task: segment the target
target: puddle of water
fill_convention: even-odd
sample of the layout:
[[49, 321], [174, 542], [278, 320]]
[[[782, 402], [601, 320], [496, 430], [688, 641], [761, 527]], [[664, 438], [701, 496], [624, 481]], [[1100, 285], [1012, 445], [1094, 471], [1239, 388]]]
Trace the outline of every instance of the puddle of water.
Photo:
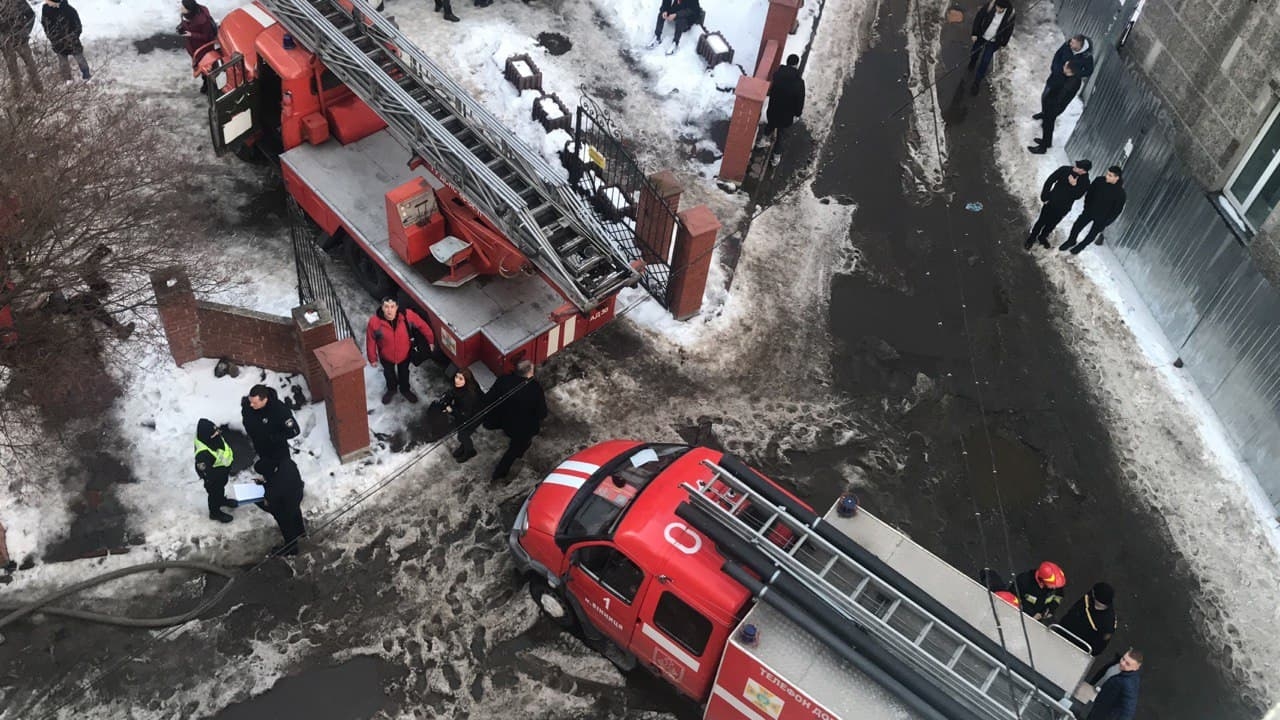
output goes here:
[[391, 674], [392, 666], [380, 659], [369, 656], [358, 656], [339, 665], [308, 670], [296, 675], [283, 678], [263, 694], [228, 707], [214, 716], [214, 720], [276, 720], [280, 718], [306, 718], [310, 720], [363, 720], [370, 718], [384, 706], [386, 699], [383, 689], [383, 678]]

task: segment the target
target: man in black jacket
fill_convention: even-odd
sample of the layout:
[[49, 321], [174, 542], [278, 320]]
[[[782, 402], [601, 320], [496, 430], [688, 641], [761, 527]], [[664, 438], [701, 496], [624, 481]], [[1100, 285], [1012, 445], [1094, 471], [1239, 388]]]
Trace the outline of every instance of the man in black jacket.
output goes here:
[[699, 22], [702, 16], [699, 0], [662, 0], [655, 27], [654, 36], [648, 47], [655, 48], [661, 43], [661, 38], [666, 22], [671, 21], [675, 27], [675, 32], [673, 44], [666, 54], [673, 54], [678, 47], [681, 36], [695, 24]]
[[766, 113], [767, 122], [757, 143], [758, 148], [767, 147], [771, 135], [773, 135], [773, 145], [771, 164], [775, 166], [780, 162], [783, 134], [802, 113], [804, 107], [806, 87], [799, 68], [800, 59], [798, 55], [792, 54], [787, 57], [785, 65], [779, 67], [775, 72], [768, 91], [769, 103]]
[[[1067, 241], [1059, 247], [1060, 251], [1069, 251], [1073, 254], [1078, 254], [1097, 239], [1101, 243], [1101, 234], [1122, 212], [1126, 199], [1126, 195], [1122, 182], [1122, 169], [1118, 166], [1111, 166], [1103, 177], [1094, 179], [1085, 198], [1084, 210], [1072, 227]], [[1092, 225], [1083, 241], [1077, 245], [1076, 238], [1086, 225]]]
[[203, 482], [207, 495], [209, 518], [224, 523], [232, 522], [233, 517], [222, 509], [236, 507], [236, 503], [225, 496], [225, 487], [228, 482], [234, 455], [231, 447], [222, 435], [221, 429], [210, 420], [202, 418], [198, 420], [195, 443], [195, 467], [197, 474]]
[[1096, 672], [1089, 678], [1089, 682], [1096, 686], [1097, 694], [1090, 708], [1086, 720], [1132, 720], [1136, 712], [1140, 686], [1140, 669], [1144, 660], [1143, 653], [1131, 647], [1126, 653]]
[[15, 99], [21, 96], [21, 84], [17, 63], [19, 57], [26, 68], [32, 88], [39, 94], [43, 90], [38, 71], [29, 43], [29, 38], [34, 26], [35, 14], [25, 0], [0, 0], [0, 52], [3, 56], [11, 86], [11, 93]]
[[269, 468], [263, 469], [264, 488], [264, 499], [257, 505], [272, 515], [276, 521], [283, 537], [283, 543], [272, 548], [271, 555], [298, 555], [298, 541], [306, 532], [304, 519], [300, 506], [304, 491], [304, 485], [297, 467], [290, 457], [285, 457]]
[[1062, 166], [1049, 175], [1042, 188], [1040, 199], [1044, 205], [1024, 245], [1025, 249], [1031, 249], [1034, 243], [1038, 242], [1047, 250], [1050, 246], [1048, 238], [1061, 220], [1069, 213], [1075, 202], [1085, 195], [1089, 187], [1088, 173], [1092, 166], [1089, 160], [1083, 159], [1070, 166]]
[[1103, 652], [1116, 630], [1117, 622], [1114, 606], [1114, 589], [1109, 583], [1098, 582], [1075, 603], [1058, 622], [1065, 630], [1089, 645], [1092, 656], [1097, 657]]
[[1015, 12], [1010, 0], [992, 0], [976, 12], [971, 31], [972, 45], [970, 55], [969, 70], [976, 70], [971, 91], [974, 96], [978, 93], [981, 81], [987, 74], [995, 52], [1008, 44], [1014, 28], [1015, 20]]
[[492, 479], [497, 480], [506, 478], [512, 465], [530, 446], [534, 437], [540, 432], [541, 422], [548, 414], [544, 392], [537, 380], [533, 379], [534, 367], [531, 361], [521, 359], [516, 366], [516, 372], [504, 376], [496, 381], [485, 397], [483, 405], [487, 413], [482, 424], [489, 429], [502, 429], [509, 439], [509, 446], [493, 470]]
[[81, 41], [82, 25], [77, 11], [65, 0], [44, 0], [41, 19], [42, 27], [53, 51], [58, 59], [59, 71], [64, 82], [72, 79], [68, 57], [72, 57], [76, 60], [83, 80], [89, 80], [92, 76], [85, 57]]
[[254, 386], [242, 401], [242, 421], [260, 461], [255, 465], [259, 473], [268, 474], [280, 461], [290, 459], [289, 439], [297, 437], [301, 431], [289, 408], [279, 399], [275, 390], [264, 385], [259, 384]]
[[1044, 154], [1052, 145], [1056, 118], [1064, 112], [1081, 88], [1082, 78], [1076, 74], [1076, 69], [1073, 61], [1066, 61], [1063, 66], [1061, 75], [1051, 77], [1042, 96], [1042, 107], [1040, 115], [1042, 126], [1042, 138], [1035, 138], [1035, 144], [1027, 149], [1034, 154]]

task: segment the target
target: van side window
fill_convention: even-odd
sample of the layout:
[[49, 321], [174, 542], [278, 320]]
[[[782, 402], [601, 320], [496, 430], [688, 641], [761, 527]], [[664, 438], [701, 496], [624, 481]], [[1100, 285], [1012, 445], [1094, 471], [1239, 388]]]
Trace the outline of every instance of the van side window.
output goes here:
[[633, 601], [643, 580], [644, 573], [637, 565], [616, 549], [608, 546], [590, 546], [577, 551], [576, 558], [580, 567], [603, 586], [628, 604]]
[[663, 592], [654, 610], [653, 621], [657, 627], [695, 655], [700, 656], [705, 650], [712, 631], [712, 622], [671, 592]]

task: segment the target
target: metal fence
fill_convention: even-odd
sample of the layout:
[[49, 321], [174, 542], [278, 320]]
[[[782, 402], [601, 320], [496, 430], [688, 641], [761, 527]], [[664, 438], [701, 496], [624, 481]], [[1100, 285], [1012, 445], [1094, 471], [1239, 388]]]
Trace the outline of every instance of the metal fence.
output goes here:
[[1072, 157], [1089, 157], [1099, 168], [1115, 163], [1125, 166], [1126, 210], [1107, 233], [1107, 241], [1172, 345], [1178, 349], [1188, 371], [1221, 420], [1241, 457], [1251, 468], [1273, 504], [1280, 504], [1280, 294], [1257, 270], [1246, 249], [1216, 207], [1214, 195], [1201, 186], [1177, 154], [1172, 126], [1163, 118], [1160, 100], [1143, 76], [1114, 48], [1114, 40], [1123, 32], [1135, 1], [1129, 0], [1117, 15], [1114, 0], [1060, 0], [1058, 18], [1065, 33], [1082, 32], [1094, 38], [1099, 60], [1080, 122], [1066, 146]]
[[299, 304], [315, 303], [327, 309], [333, 319], [337, 339], [356, 338], [349, 320], [325, 268], [325, 255], [315, 241], [319, 233], [310, 223], [296, 202], [291, 197], [288, 202], [288, 213], [289, 230], [295, 261], [297, 276]]
[[[672, 274], [683, 268], [672, 268], [673, 241], [682, 223], [675, 210], [665, 203], [622, 138], [621, 134], [602, 106], [584, 92], [577, 110], [573, 140], [565, 155], [565, 165], [569, 168], [573, 185], [605, 219], [610, 239], [630, 255], [631, 259], [644, 261], [640, 282], [663, 307], [669, 307], [669, 287]], [[643, 219], [645, 233], [636, 232], [641, 211], [652, 213]], [[656, 202], [641, 204], [644, 195], [654, 198]]]

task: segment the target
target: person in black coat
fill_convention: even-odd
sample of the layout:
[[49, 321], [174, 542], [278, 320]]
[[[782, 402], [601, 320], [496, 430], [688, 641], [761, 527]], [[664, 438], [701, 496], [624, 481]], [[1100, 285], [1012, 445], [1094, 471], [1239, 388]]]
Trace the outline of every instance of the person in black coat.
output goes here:
[[673, 44], [666, 54], [673, 54], [678, 47], [681, 36], [695, 24], [699, 22], [702, 16], [699, 0], [662, 0], [655, 27], [654, 38], [647, 47], [652, 48], [657, 47], [661, 42], [661, 38], [666, 22], [672, 22], [675, 27], [675, 32]]
[[515, 372], [498, 379], [485, 397], [483, 403], [487, 413], [484, 419], [484, 426], [489, 429], [502, 429], [509, 439], [508, 448], [493, 470], [492, 479], [498, 480], [506, 477], [513, 463], [527, 451], [541, 427], [541, 421], [547, 417], [548, 411], [542, 386], [533, 378], [534, 367], [531, 361], [522, 360], [517, 363]]
[[222, 435], [221, 429], [208, 419], [202, 418], [198, 420], [195, 442], [195, 471], [203, 482], [207, 495], [207, 505], [210, 519], [224, 523], [231, 522], [233, 517], [222, 509], [236, 507], [236, 503], [225, 496], [225, 488], [228, 482], [234, 454], [230, 446]]
[[1081, 88], [1082, 79], [1076, 73], [1073, 61], [1064, 63], [1062, 76], [1051, 77], [1041, 98], [1042, 108], [1039, 114], [1042, 124], [1042, 137], [1035, 139], [1035, 144], [1027, 148], [1034, 154], [1044, 154], [1052, 145], [1056, 118], [1064, 112]]
[[[1122, 169], [1118, 166], [1111, 166], [1103, 177], [1094, 179], [1085, 198], [1084, 210], [1073, 225], [1067, 241], [1059, 247], [1060, 251], [1069, 251], [1073, 254], [1078, 254], [1096, 240], [1101, 244], [1101, 233], [1122, 214], [1126, 199], [1122, 178]], [[1084, 240], [1077, 244], [1077, 237], [1086, 225], [1092, 224]]]
[[1131, 648], [1125, 654], [1101, 668], [1089, 678], [1089, 682], [1097, 687], [1097, 693], [1085, 720], [1131, 720], [1136, 713], [1140, 684], [1140, 669], [1144, 660], [1143, 655], [1139, 650]]
[[44, 0], [41, 20], [44, 31], [52, 49], [58, 58], [60, 75], [65, 82], [72, 79], [68, 57], [74, 57], [80, 70], [82, 79], [89, 80], [91, 76], [90, 69], [84, 56], [83, 47], [80, 41], [82, 27], [78, 12], [65, 0]]
[[452, 384], [441, 399], [441, 410], [449, 416], [452, 425], [455, 429], [461, 446], [451, 454], [457, 462], [464, 463], [477, 454], [471, 437], [474, 430], [476, 415], [482, 400], [482, 393], [470, 370], [463, 367], [454, 374]]
[[768, 91], [769, 103], [766, 113], [767, 122], [757, 144], [758, 148], [766, 148], [772, 135], [773, 141], [771, 163], [776, 166], [781, 158], [783, 131], [791, 126], [802, 113], [804, 108], [806, 88], [799, 66], [800, 60], [799, 55], [791, 54], [786, 58], [786, 64], [779, 67], [775, 72]]
[[274, 464], [290, 458], [289, 439], [297, 437], [301, 432], [290, 409], [279, 399], [275, 390], [264, 385], [259, 384], [254, 386], [242, 401], [242, 420], [246, 431], [260, 460], [259, 473], [267, 473]]
[[976, 70], [971, 91], [973, 95], [977, 94], [982, 80], [988, 72], [995, 52], [1008, 44], [1014, 28], [1016, 14], [1010, 0], [992, 0], [977, 11], [971, 30], [972, 47], [970, 53], [969, 70]]
[[1103, 652], [1116, 630], [1117, 622], [1114, 606], [1114, 589], [1108, 583], [1099, 582], [1074, 603], [1057, 623], [1066, 630], [1089, 645], [1092, 656], [1097, 657]]
[[1078, 161], [1073, 165], [1060, 167], [1048, 176], [1042, 188], [1040, 199], [1044, 205], [1024, 245], [1025, 249], [1030, 249], [1037, 241], [1047, 250], [1050, 246], [1048, 238], [1061, 220], [1069, 213], [1075, 202], [1085, 195], [1089, 187], [1088, 173], [1092, 166], [1088, 159]]
[[3, 56], [11, 86], [11, 93], [15, 99], [21, 96], [22, 86], [17, 64], [19, 57], [26, 67], [30, 83], [35, 92], [39, 93], [43, 90], [37, 66], [29, 44], [29, 38], [34, 26], [35, 14], [25, 0], [0, 0], [0, 52]]
[[264, 499], [258, 503], [259, 507], [271, 514], [276, 521], [283, 537], [283, 543], [272, 548], [271, 555], [298, 555], [298, 541], [306, 532], [304, 519], [300, 505], [303, 498], [305, 484], [302, 480], [297, 467], [291, 458], [285, 457], [276, 463], [264, 466], [261, 460], [255, 467], [263, 474]]
[[[1071, 61], [1078, 75], [1082, 80], [1091, 76], [1094, 68], [1094, 59], [1092, 53], [1091, 42], [1087, 36], [1079, 34], [1072, 37], [1067, 41], [1056, 51], [1050, 64], [1050, 73], [1049, 80], [1062, 75], [1062, 67], [1067, 61]], [[1033, 115], [1033, 119], [1041, 119], [1038, 117]]]

